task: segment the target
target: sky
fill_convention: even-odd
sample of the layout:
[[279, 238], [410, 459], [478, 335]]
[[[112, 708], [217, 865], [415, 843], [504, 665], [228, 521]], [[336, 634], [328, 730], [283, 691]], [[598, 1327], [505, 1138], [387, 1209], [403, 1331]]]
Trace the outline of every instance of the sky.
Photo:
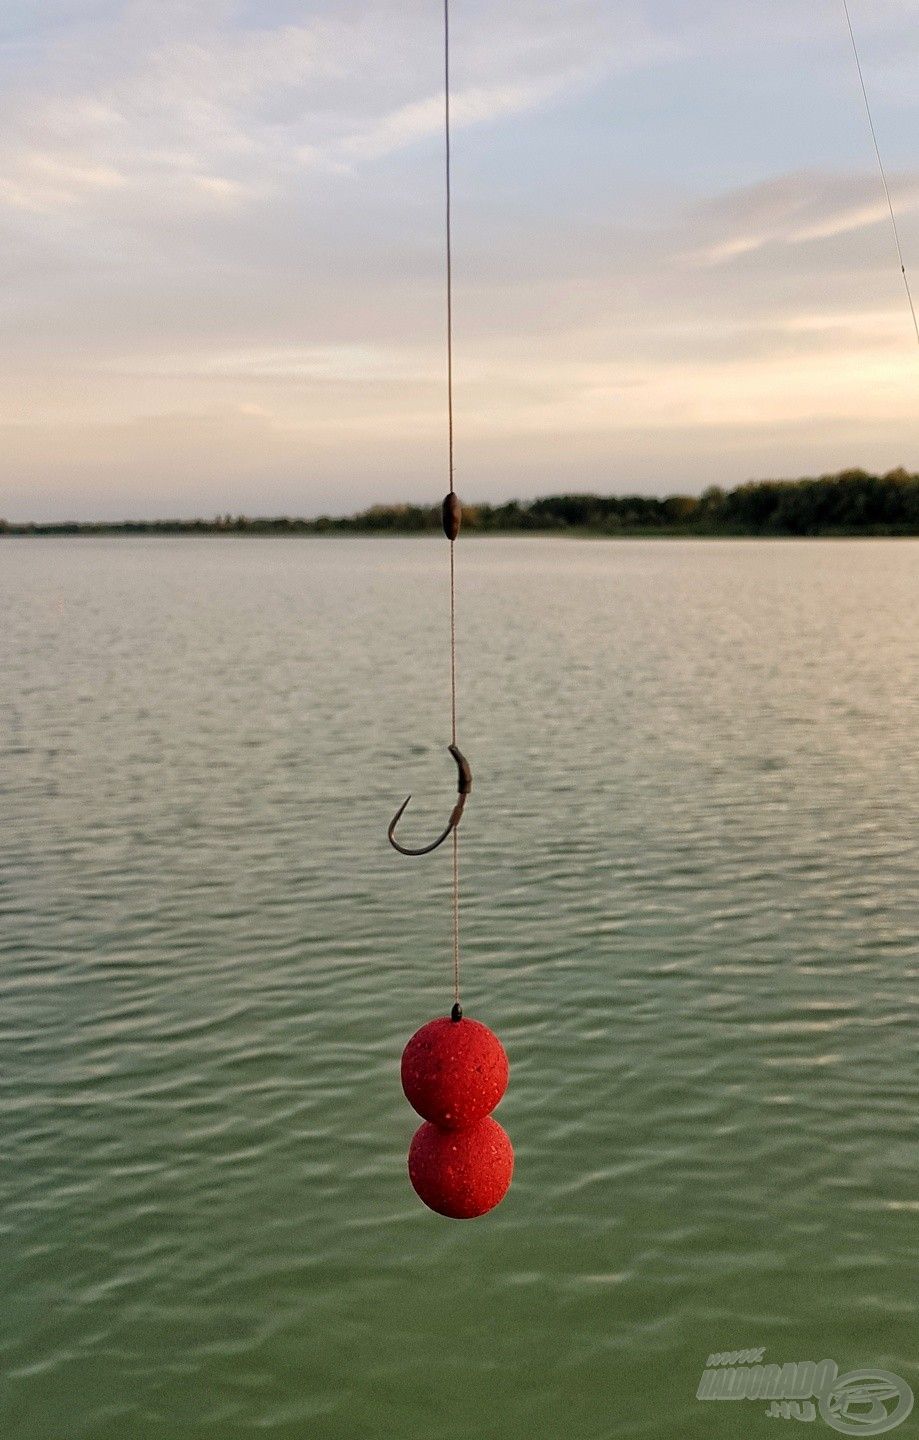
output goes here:
[[[446, 488], [441, 7], [438, 0], [142, 0], [6, 0], [0, 18], [0, 515], [8, 520], [345, 513], [376, 502], [438, 501]], [[919, 469], [919, 360], [840, 0], [529, 0], [452, 0], [456, 488], [470, 502], [576, 491], [668, 493], [853, 467]], [[908, 262], [919, 281], [919, 0], [849, 0]]]

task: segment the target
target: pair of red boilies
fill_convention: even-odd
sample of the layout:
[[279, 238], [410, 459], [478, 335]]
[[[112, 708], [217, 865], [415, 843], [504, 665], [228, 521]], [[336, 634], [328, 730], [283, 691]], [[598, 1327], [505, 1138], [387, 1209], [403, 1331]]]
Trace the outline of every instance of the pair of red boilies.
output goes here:
[[402, 1056], [401, 1075], [405, 1096], [425, 1121], [413, 1136], [408, 1157], [409, 1176], [416, 1193], [429, 1208], [450, 1218], [467, 1219], [485, 1214], [502, 1200], [511, 1182], [514, 1152], [505, 1130], [490, 1116], [508, 1084], [508, 1059], [499, 1038], [487, 1027], [474, 1019], [442, 1017], [425, 1024], [409, 1041]]

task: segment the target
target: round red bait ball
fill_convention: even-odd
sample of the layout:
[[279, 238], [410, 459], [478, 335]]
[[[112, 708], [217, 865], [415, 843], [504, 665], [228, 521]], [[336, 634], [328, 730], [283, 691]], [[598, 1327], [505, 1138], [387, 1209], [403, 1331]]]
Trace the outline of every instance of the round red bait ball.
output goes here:
[[426, 1206], [444, 1216], [457, 1219], [475, 1218], [493, 1209], [503, 1198], [511, 1182], [514, 1158], [510, 1139], [502, 1127], [490, 1117], [485, 1117], [469, 1128], [461, 1130], [443, 1130], [428, 1122], [422, 1124], [413, 1137], [408, 1158], [409, 1176], [414, 1189]]
[[476, 1020], [464, 1017], [457, 1021], [444, 1016], [427, 1023], [412, 1036], [405, 1048], [400, 1066], [404, 1093], [412, 1106], [424, 1118], [443, 1128], [458, 1129], [475, 1123], [490, 1113], [501, 1100], [508, 1084], [508, 1061], [503, 1045], [489, 1028]]

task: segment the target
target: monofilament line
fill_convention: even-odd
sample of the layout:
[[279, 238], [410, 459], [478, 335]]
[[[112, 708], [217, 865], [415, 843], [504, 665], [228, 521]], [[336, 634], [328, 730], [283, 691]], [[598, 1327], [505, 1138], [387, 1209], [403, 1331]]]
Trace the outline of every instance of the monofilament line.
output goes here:
[[869, 126], [890, 216], [900, 268], [903, 279], [917, 342], [919, 344], [919, 325], [903, 255], [896, 215], [874, 123], [871, 107], [847, 0], [842, 0], [844, 10]]
[[[451, 201], [449, 15], [449, 0], [444, 0], [444, 103], [446, 234], [446, 318], [449, 492], [454, 494], [453, 350], [452, 339], [452, 224]], [[459, 882], [459, 849], [458, 828], [454, 827], [452, 834], [452, 959], [454, 1004], [460, 1004]], [[455, 541], [450, 539], [450, 664], [452, 745], [457, 744], [456, 616]]]

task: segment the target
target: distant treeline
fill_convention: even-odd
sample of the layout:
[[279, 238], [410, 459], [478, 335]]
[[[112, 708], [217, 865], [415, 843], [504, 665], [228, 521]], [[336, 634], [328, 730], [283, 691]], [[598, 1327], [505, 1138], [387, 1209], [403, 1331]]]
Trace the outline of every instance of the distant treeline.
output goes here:
[[[611, 496], [567, 494], [499, 505], [469, 504], [463, 506], [463, 531], [490, 534], [527, 533], [579, 533], [603, 535], [673, 534], [727, 536], [919, 535], [919, 476], [899, 468], [881, 477], [856, 469], [836, 475], [787, 481], [755, 481], [727, 491], [712, 486], [699, 497], [678, 495], [661, 498], [639, 495]], [[378, 505], [350, 517], [303, 519], [286, 517], [260, 518], [226, 515], [214, 519], [40, 524], [13, 524], [0, 521], [0, 532], [12, 535], [93, 534], [184, 534], [213, 533], [339, 535], [436, 533], [441, 529], [440, 505], [401, 505]]]

